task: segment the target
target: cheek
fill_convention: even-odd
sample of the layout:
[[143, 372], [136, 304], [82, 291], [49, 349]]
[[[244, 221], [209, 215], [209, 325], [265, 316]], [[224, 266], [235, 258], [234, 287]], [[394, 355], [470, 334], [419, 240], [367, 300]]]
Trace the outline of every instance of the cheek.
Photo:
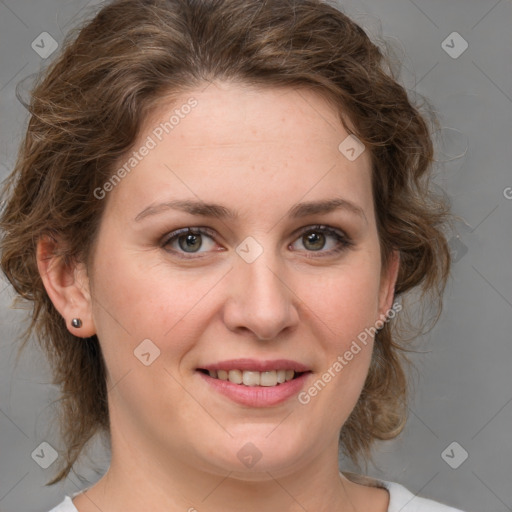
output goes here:
[[314, 336], [323, 351], [322, 367], [316, 380], [303, 397], [303, 404], [309, 400], [322, 404], [326, 414], [334, 419], [347, 418], [357, 401], [365, 381], [372, 355], [374, 333], [373, 328], [378, 317], [378, 300], [379, 268], [372, 259], [359, 258], [358, 264], [348, 265], [334, 274], [312, 281], [313, 285], [303, 287], [301, 293], [310, 309], [308, 322], [315, 328]]
[[358, 401], [366, 379], [371, 360], [374, 342], [372, 328], [374, 318], [375, 302], [357, 287], [351, 288], [348, 284], [342, 291], [330, 290], [324, 301], [330, 304], [328, 310], [324, 309], [327, 327], [317, 336], [323, 345], [322, 366], [316, 377], [299, 397], [300, 403], [317, 411], [317, 419], [313, 419], [319, 429], [329, 429], [332, 435], [338, 435], [340, 426], [345, 423]]
[[127, 358], [133, 357], [133, 352], [143, 340], [150, 339], [160, 350], [163, 355], [168, 354], [176, 361], [180, 359], [180, 355], [210, 320], [213, 310], [212, 301], [215, 294], [215, 287], [219, 285], [225, 271], [205, 273], [188, 269], [176, 269], [162, 261], [149, 267], [145, 261], [155, 260], [144, 253], [132, 254], [128, 251], [118, 251], [115, 257], [105, 257], [116, 244], [104, 247], [95, 276], [94, 315], [99, 340], [108, 340], [104, 349], [105, 357], [118, 361], [123, 352]]
[[314, 279], [305, 279], [296, 293], [306, 305], [312, 322], [322, 329], [322, 335], [318, 338], [328, 340], [332, 349], [340, 351], [367, 328], [373, 326], [378, 317], [379, 269], [371, 260], [362, 260], [358, 264], [350, 265]]
[[[108, 384], [111, 405], [114, 415], [133, 415], [133, 411], [139, 411], [132, 420], [141, 428], [151, 428], [150, 423], [145, 423], [147, 414], [152, 417], [164, 408], [169, 407], [168, 399], [171, 395], [173, 407], [179, 407], [185, 417], [197, 410], [190, 410], [190, 398], [184, 393], [179, 383], [183, 377], [177, 373], [180, 361], [207, 320], [208, 294], [218, 280], [220, 276], [198, 276], [193, 278], [185, 272], [173, 271], [168, 267], [141, 268], [138, 262], [142, 260], [128, 253], [105, 257], [108, 250], [106, 246], [95, 274], [95, 288], [93, 296], [94, 318], [109, 377]], [[166, 393], [155, 392], [164, 389]]]

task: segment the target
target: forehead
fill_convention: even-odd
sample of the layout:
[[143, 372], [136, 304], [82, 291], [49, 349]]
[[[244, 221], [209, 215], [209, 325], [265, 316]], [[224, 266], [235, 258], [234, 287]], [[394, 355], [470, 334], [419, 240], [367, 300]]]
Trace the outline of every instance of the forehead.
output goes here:
[[259, 88], [233, 83], [212, 83], [206, 86], [182, 94], [170, 101], [163, 100], [144, 122], [134, 147], [136, 151], [146, 145], [151, 147], [116, 189], [113, 195], [135, 202], [137, 207], [165, 196], [199, 198], [203, 200], [218, 199], [232, 191], [232, 198], [256, 199], [263, 194], [267, 197], [273, 193], [283, 202], [298, 201], [306, 192], [311, 200], [315, 194], [325, 196], [335, 188], [359, 200], [362, 208], [371, 208], [370, 151], [365, 151], [352, 162], [340, 148], [349, 135], [341, 123], [338, 112], [320, 96], [308, 89], [278, 88]]
[[[163, 134], [163, 138], [179, 138], [192, 148], [207, 145], [219, 147], [236, 142], [250, 144], [255, 138], [272, 143], [301, 144], [305, 140], [331, 146], [341, 135], [348, 136], [339, 119], [339, 113], [320, 95], [307, 88], [277, 87], [257, 87], [241, 83], [227, 82], [215, 82], [179, 95], [170, 102], [164, 99], [142, 125], [141, 134], [152, 133], [171, 119], [172, 128]], [[193, 124], [194, 132], [183, 129], [188, 125]], [[345, 120], [351, 126], [350, 119]]]

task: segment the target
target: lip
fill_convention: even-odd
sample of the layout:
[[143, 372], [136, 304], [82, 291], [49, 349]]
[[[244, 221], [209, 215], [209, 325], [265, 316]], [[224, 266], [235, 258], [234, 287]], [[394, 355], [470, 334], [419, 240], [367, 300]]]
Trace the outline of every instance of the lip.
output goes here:
[[[308, 371], [297, 377], [289, 381], [272, 387], [258, 386], [248, 386], [241, 384], [236, 384], [226, 381], [214, 378], [196, 369], [196, 372], [211, 388], [235, 402], [242, 405], [261, 408], [279, 405], [298, 393], [305, 385], [306, 381], [312, 373]], [[235, 369], [231, 365], [229, 369]], [[268, 371], [266, 370], [254, 370], [257, 371]], [[225, 369], [220, 367], [217, 369]], [[273, 369], [277, 368], [274, 365]]]
[[305, 365], [296, 361], [284, 359], [270, 360], [260, 360], [246, 358], [242, 359], [233, 359], [198, 367], [198, 369], [213, 370], [223, 370], [227, 371], [237, 369], [241, 371], [257, 371], [262, 372], [276, 370], [284, 370], [291, 369], [298, 373], [311, 371], [311, 369]]

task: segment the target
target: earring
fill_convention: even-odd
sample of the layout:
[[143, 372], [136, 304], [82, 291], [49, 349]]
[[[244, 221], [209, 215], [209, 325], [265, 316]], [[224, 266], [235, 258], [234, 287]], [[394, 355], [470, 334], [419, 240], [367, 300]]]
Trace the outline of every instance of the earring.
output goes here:
[[80, 318], [73, 318], [71, 322], [72, 326], [76, 328], [80, 328], [82, 326], [82, 322]]

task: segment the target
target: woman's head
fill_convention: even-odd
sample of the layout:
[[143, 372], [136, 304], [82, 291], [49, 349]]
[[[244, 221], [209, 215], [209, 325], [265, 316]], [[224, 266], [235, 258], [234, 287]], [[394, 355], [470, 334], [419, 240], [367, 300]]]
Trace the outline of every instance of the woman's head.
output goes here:
[[[325, 448], [340, 431], [343, 450], [354, 459], [367, 455], [374, 440], [396, 437], [405, 423], [406, 381], [399, 354], [399, 331], [382, 320], [399, 296], [418, 285], [441, 296], [451, 261], [441, 229], [447, 206], [434, 200], [427, 187], [433, 148], [425, 121], [387, 70], [383, 55], [356, 24], [328, 4], [312, 1], [239, 1], [119, 1], [106, 6], [68, 45], [33, 91], [30, 122], [14, 173], [2, 221], [2, 268], [20, 295], [35, 302], [31, 326], [47, 350], [62, 391], [67, 464], [57, 478], [64, 478], [89, 437], [108, 428], [119, 447], [148, 438], [145, 446], [158, 460], [161, 445], [202, 467], [229, 469], [249, 441], [264, 454], [262, 462], [267, 470], [298, 465]], [[265, 407], [249, 407], [214, 391], [200, 370], [228, 359], [295, 360], [312, 372], [301, 397]], [[200, 235], [168, 239], [178, 228], [208, 228]], [[298, 204], [336, 200], [339, 207], [328, 212]], [[157, 204], [188, 201], [188, 213]], [[82, 318], [82, 328], [71, 327], [72, 317]], [[292, 415], [268, 434], [287, 414]]]

